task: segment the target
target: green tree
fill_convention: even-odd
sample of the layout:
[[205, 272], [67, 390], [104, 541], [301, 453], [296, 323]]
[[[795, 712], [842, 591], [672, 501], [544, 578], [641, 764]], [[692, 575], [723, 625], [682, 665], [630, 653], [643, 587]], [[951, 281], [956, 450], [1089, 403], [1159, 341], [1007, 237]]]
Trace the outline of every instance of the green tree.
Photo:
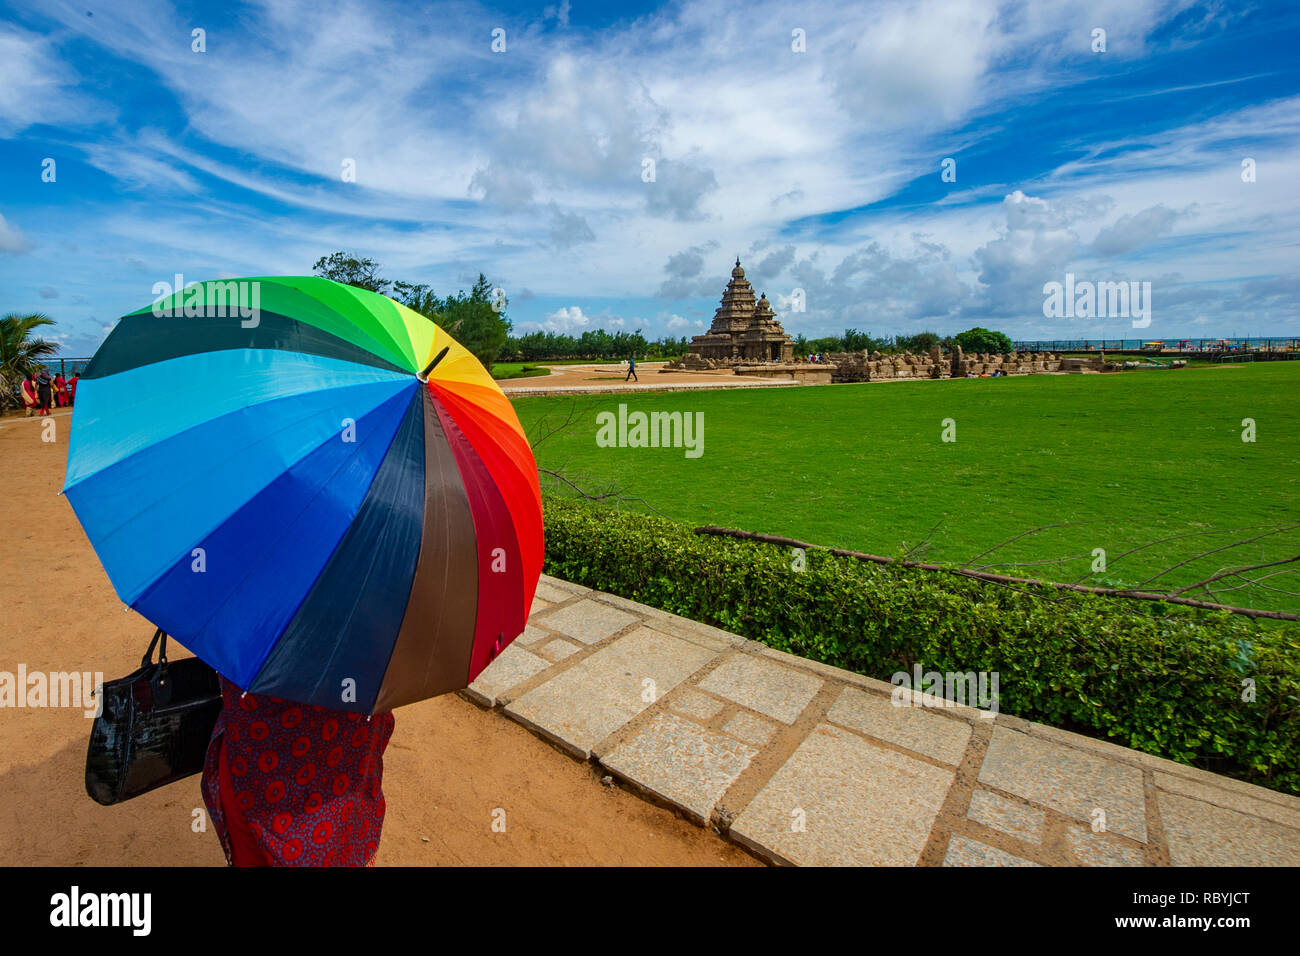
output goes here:
[[24, 378], [42, 367], [39, 359], [53, 354], [56, 349], [55, 344], [33, 335], [33, 330], [42, 326], [55, 324], [53, 320], [41, 313], [22, 315], [11, 313], [0, 319], [0, 407], [17, 406], [21, 404], [19, 389]]
[[463, 345], [489, 370], [507, 343], [512, 324], [504, 312], [507, 299], [503, 295], [495, 296], [493, 287], [482, 272], [468, 295], [462, 290], [444, 299], [438, 297], [429, 285], [382, 278], [381, 265], [372, 259], [341, 251], [319, 258], [312, 268], [315, 274], [334, 281], [387, 295], [436, 323]]
[[999, 331], [993, 331], [980, 327], [975, 327], [954, 336], [954, 343], [965, 352], [978, 353], [997, 353], [1006, 354], [1012, 352], [1012, 344], [1009, 338], [1003, 333]]
[[928, 353], [933, 346], [941, 342], [940, 337], [937, 333], [926, 331], [914, 335], [897, 337], [896, 342], [905, 351], [920, 354]]
[[846, 329], [842, 338], [842, 350], [847, 352], [868, 351], [885, 351], [891, 347], [890, 339], [885, 338], [876, 338], [867, 333], [854, 329]]
[[428, 315], [477, 357], [484, 367], [490, 369], [506, 344], [512, 325], [504, 313], [508, 300], [502, 293], [496, 294], [484, 274], [480, 273], [475, 285], [467, 296], [462, 290], [442, 301], [442, 309], [435, 315]]
[[373, 260], [340, 251], [317, 260], [313, 267], [313, 272], [317, 275], [334, 281], [375, 292], [386, 293], [393, 283], [379, 276], [380, 265]]

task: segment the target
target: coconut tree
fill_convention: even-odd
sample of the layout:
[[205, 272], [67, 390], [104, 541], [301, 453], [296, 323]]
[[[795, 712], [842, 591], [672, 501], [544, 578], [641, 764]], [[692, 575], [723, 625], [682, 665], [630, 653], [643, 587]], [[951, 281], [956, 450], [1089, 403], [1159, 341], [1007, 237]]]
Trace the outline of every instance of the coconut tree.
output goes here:
[[33, 335], [33, 330], [41, 326], [54, 324], [53, 320], [41, 313], [22, 315], [11, 313], [0, 319], [0, 407], [16, 406], [20, 404], [18, 389], [23, 378], [41, 368], [39, 359], [53, 354], [56, 348], [55, 344]]

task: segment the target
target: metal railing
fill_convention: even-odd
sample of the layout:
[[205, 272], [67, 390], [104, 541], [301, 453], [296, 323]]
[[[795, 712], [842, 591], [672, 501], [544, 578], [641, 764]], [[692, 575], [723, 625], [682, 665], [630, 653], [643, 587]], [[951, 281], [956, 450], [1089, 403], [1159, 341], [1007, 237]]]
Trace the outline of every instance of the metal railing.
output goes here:
[[1167, 338], [1160, 340], [1148, 339], [1018, 340], [1013, 342], [1013, 348], [1017, 351], [1042, 352], [1133, 351], [1218, 354], [1227, 353], [1300, 353], [1300, 338], [1247, 337], [1230, 339], [1220, 338]]

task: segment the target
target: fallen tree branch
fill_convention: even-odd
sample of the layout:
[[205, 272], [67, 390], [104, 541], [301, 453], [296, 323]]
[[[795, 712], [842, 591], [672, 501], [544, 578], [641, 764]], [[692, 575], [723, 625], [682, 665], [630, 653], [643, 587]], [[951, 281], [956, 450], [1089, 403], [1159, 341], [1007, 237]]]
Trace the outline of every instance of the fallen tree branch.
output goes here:
[[1300, 528], [1300, 524], [1294, 524], [1289, 526], [1278, 527], [1251, 538], [1238, 541], [1209, 550], [1193, 556], [1166, 568], [1157, 574], [1141, 582], [1136, 586], [1141, 587], [1179, 568], [1211, 555], [1242, 546], [1272, 535]]
[[1300, 620], [1300, 615], [1294, 613], [1244, 608], [1173, 596], [1168, 594], [1109, 588], [1104, 588], [1057, 582], [1043, 581], [970, 570], [961, 568], [896, 559], [843, 549], [825, 547], [778, 536], [712, 526], [701, 526], [693, 529], [695, 534], [724, 536], [757, 541], [781, 546], [824, 551], [834, 555], [884, 565], [894, 565], [915, 569], [950, 574], [1001, 585], [1036, 585], [1074, 592], [1108, 597], [1161, 602], [1210, 610], [1220, 610], [1249, 617], [1293, 621]]
[[[1233, 533], [1276, 527], [1271, 525], [1258, 525], [1239, 528], [1223, 529], [1213, 529], [1202, 531], [1182, 533], [1154, 540], [1130, 549], [1112, 557], [1108, 558], [1108, 564], [1111, 568], [1121, 559], [1135, 553], [1171, 541], [1193, 537]], [[1072, 582], [1079, 583], [1094, 575], [1091, 571]]]
[[[1243, 572], [1297, 562], [1300, 562], [1300, 555], [1266, 563], [1246, 566], [1225, 570], [1210, 577], [1169, 593], [1173, 595], [1180, 595], [1186, 592], [1209, 584], [1227, 577], [1240, 576]], [[1211, 590], [1206, 586], [1207, 591]]]
[[[583, 487], [562, 472], [540, 467], [536, 470], [541, 474], [546, 475], [570, 487], [582, 498], [591, 501], [603, 501], [611, 498], [621, 503], [638, 503], [644, 505], [649, 510], [662, 517], [666, 517], [643, 498], [624, 495], [616, 485], [610, 485], [609, 490], [602, 492], [594, 492]], [[583, 478], [586, 476], [577, 476]]]

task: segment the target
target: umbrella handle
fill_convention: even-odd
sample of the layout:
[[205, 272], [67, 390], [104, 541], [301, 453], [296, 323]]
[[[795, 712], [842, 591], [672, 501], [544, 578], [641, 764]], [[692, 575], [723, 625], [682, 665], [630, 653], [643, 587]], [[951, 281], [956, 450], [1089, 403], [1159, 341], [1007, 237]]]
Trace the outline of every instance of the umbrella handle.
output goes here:
[[142, 667], [146, 667], [151, 665], [154, 648], [158, 645], [161, 638], [161, 647], [159, 653], [159, 664], [166, 664], [167, 660], [166, 655], [166, 643], [167, 635], [161, 628], [157, 628], [155, 633], [142, 660]]

